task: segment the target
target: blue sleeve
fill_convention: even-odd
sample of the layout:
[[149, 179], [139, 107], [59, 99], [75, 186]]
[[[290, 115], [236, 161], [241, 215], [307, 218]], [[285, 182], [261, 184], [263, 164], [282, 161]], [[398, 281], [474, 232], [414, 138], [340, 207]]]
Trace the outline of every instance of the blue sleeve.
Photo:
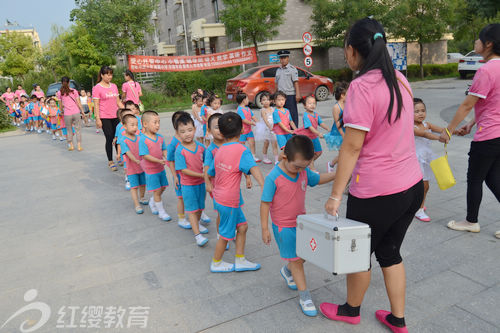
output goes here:
[[119, 135], [120, 125], [122, 124], [118, 124], [115, 129], [115, 137], [118, 137]]
[[239, 166], [239, 170], [247, 175], [250, 174], [250, 169], [255, 166], [257, 166], [257, 165], [249, 149], [247, 147], [241, 156]]
[[204, 161], [206, 157], [208, 154], [207, 155], [207, 150], [205, 146], [204, 148], [204, 146], [200, 144], [202, 147], [200, 148], [203, 148], [203, 156], [202, 160]]
[[276, 191], [276, 186], [275, 181], [276, 177], [273, 177], [273, 172], [271, 172], [265, 179], [263, 190], [261, 198], [261, 201], [266, 202], [272, 202]]
[[175, 161], [175, 154], [176, 148], [174, 143], [173, 140], [172, 141], [167, 147], [167, 161]]
[[290, 122], [293, 122], [293, 120], [291, 116], [291, 114], [292, 113], [288, 112], [288, 117]]
[[178, 146], [178, 147], [175, 152], [175, 168], [176, 170], [180, 170], [187, 169], [187, 168], [186, 160], [182, 153], [183, 148], [181, 147], [183, 146]]
[[237, 113], [242, 119], [245, 119], [245, 116], [241, 108], [239, 107], [238, 106]]
[[308, 186], [312, 186], [311, 187], [315, 186], [319, 183], [320, 177], [320, 175], [319, 174], [312, 171], [308, 168], [305, 169], [307, 174]]
[[304, 112], [303, 119], [304, 128], [308, 128], [312, 126], [309, 116], [309, 114], [305, 113]]
[[167, 150], [167, 146], [163, 137], [162, 136], [163, 141], [162, 139], [162, 151], [166, 151]]
[[121, 154], [124, 155], [129, 151], [129, 148], [127, 144], [126, 143], [124, 138], [120, 139], [118, 143], [120, 144], [121, 150]]
[[273, 123], [276, 124], [280, 123], [281, 121], [280, 116], [279, 118], [278, 110], [276, 109], [274, 109], [273, 114]]
[[253, 111], [250, 109], [251, 116], [253, 117], [254, 115]]
[[204, 116], [205, 114], [205, 110], [206, 106], [204, 104], [200, 109], [200, 118]]
[[140, 156], [149, 155], [149, 149], [145, 142], [145, 139], [141, 138], [139, 142], [139, 154]]
[[206, 166], [210, 167], [213, 163], [213, 156], [212, 151], [205, 151], [204, 158], [204, 167]]
[[323, 122], [320, 116], [319, 115], [318, 113], [318, 125], [321, 125]]
[[207, 172], [208, 175], [212, 177], [215, 177], [215, 169], [214, 160], [212, 159], [210, 163], [209, 168]]

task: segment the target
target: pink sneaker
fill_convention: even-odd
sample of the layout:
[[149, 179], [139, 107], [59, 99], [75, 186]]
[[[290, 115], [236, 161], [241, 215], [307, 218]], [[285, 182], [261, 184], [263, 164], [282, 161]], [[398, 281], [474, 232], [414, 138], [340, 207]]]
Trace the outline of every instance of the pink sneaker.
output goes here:
[[390, 324], [386, 319], [387, 315], [389, 315], [391, 312], [383, 310], [377, 310], [375, 313], [376, 318], [383, 324], [387, 326], [392, 332], [397, 333], [408, 333], [408, 330], [405, 325], [405, 327], [397, 327]]
[[360, 323], [360, 316], [353, 317], [336, 315], [338, 314], [337, 313], [339, 305], [331, 303], [325, 303], [327, 302], [320, 304], [320, 311], [323, 315], [329, 319], [337, 321], [342, 321], [350, 324], [355, 325]]

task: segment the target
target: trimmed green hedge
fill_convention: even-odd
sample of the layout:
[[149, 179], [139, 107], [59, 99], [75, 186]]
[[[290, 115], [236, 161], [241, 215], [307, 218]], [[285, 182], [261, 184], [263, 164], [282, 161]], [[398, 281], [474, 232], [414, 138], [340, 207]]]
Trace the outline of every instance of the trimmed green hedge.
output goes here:
[[11, 118], [8, 114], [8, 113], [4, 104], [0, 102], [0, 129], [5, 129], [10, 127], [11, 125]]
[[353, 74], [351, 69], [347, 68], [344, 68], [340, 69], [335, 69], [325, 70], [313, 72], [313, 74], [320, 75], [328, 77], [334, 81], [335, 82], [341, 81], [345, 81], [349, 82], [352, 80]]

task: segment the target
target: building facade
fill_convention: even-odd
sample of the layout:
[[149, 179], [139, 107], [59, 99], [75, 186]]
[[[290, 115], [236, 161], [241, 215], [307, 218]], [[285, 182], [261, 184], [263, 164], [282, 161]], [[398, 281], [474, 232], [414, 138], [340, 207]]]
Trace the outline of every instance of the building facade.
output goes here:
[[18, 33], [27, 36], [31, 38], [33, 42], [33, 45], [41, 50], [42, 48], [41, 41], [39, 37], [38, 33], [34, 28], [30, 28], [18, 26], [14, 25], [15, 26], [7, 26], [4, 30], [0, 30], [0, 35], [7, 34], [11, 32], [16, 33]]

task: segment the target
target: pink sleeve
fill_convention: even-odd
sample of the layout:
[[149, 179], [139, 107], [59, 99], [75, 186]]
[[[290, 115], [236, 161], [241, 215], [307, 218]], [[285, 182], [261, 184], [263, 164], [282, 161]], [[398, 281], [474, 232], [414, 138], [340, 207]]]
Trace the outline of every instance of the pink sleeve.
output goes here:
[[374, 99], [370, 92], [361, 85], [360, 82], [353, 81], [348, 88], [343, 118], [345, 126], [364, 131], [369, 132], [374, 119], [374, 109], [372, 103]]
[[75, 100], [76, 101], [80, 100], [79, 99], [79, 94], [76, 90], [72, 90], [73, 94], [72, 92], [73, 97]]
[[114, 93], [118, 96], [119, 96], [119, 92], [117, 87], [116, 84], [112, 84], [112, 89]]
[[56, 97], [59, 101], [61, 99], [61, 95], [60, 91], [57, 91], [56, 93]]
[[127, 89], [127, 83], [126, 82], [122, 84], [122, 93], [123, 91], [126, 95]]
[[473, 79], [473, 82], [469, 90], [469, 94], [483, 99], [487, 98], [493, 86], [493, 83], [490, 76], [488, 72], [483, 70], [480, 68], [476, 73]]
[[93, 87], [92, 92], [92, 98], [95, 99], [100, 99], [100, 92], [99, 85], [97, 85]]

